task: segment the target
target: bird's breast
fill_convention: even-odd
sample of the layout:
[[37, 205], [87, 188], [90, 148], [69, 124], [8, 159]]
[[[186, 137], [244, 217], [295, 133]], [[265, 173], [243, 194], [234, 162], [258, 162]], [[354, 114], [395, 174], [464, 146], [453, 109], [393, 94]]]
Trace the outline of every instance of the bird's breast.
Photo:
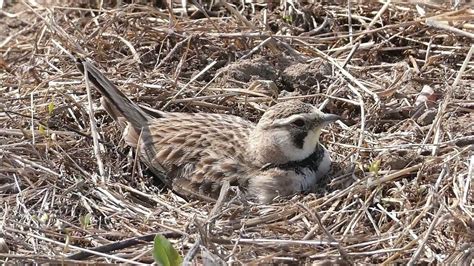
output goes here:
[[304, 166], [303, 165], [295, 168], [295, 182], [294, 182], [297, 187], [294, 189], [297, 191], [307, 191], [311, 190], [318, 181], [325, 175], [329, 172], [331, 164], [331, 159], [328, 151], [323, 148], [322, 155], [315, 160], [310, 162], [308, 165]]
[[286, 164], [274, 165], [269, 164], [262, 168], [260, 174], [250, 179], [249, 186], [250, 193], [257, 197], [260, 202], [269, 202], [274, 198], [278, 196], [287, 196], [301, 192], [307, 192], [312, 190], [320, 179], [329, 171], [331, 163], [329, 153], [322, 145], [318, 144], [319, 145], [315, 152], [305, 159], [300, 161], [287, 162]]

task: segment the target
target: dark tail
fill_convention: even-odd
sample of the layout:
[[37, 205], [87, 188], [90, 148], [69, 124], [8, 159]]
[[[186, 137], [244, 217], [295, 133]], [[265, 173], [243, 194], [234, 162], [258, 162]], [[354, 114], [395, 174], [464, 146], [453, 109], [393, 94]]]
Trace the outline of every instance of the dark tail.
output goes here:
[[131, 123], [133, 127], [139, 130], [145, 126], [151, 117], [144, 112], [139, 106], [134, 103], [125, 95], [108, 79], [89, 61], [77, 58], [77, 67], [86, 77], [85, 70], [87, 70], [87, 77], [89, 81], [93, 83], [98, 90], [105, 98], [111, 106], [129, 122]]

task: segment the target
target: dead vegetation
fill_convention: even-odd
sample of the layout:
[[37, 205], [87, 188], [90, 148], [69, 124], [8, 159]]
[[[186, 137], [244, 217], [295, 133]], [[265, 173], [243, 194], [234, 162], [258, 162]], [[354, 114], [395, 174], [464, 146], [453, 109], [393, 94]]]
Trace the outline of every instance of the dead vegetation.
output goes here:
[[[0, 96], [0, 261], [66, 262], [70, 261], [152, 263], [150, 238], [158, 232], [167, 236], [185, 257], [185, 261], [224, 263], [283, 263], [337, 261], [341, 263], [472, 263], [474, 238], [473, 201], [474, 65], [473, 61], [474, 15], [473, 7], [431, 3], [333, 3], [297, 4], [272, 2], [268, 4], [201, 4], [190, 0], [185, 11], [177, 2], [171, 8], [132, 4], [98, 6], [95, 1], [43, 6], [32, 2], [6, 4], [0, 12]], [[301, 98], [348, 119], [325, 130], [322, 140], [333, 154], [334, 168], [325, 186], [308, 195], [299, 195], [265, 206], [243, 201], [238, 197], [215, 209], [215, 202], [187, 202], [161, 187], [136, 159], [133, 151], [123, 145], [117, 125], [99, 106], [98, 95], [92, 90], [92, 102], [88, 97], [83, 79], [68, 53], [80, 54], [90, 58], [135, 101], [149, 107], [171, 111], [233, 113], [256, 121], [266, 107], [278, 101]]]

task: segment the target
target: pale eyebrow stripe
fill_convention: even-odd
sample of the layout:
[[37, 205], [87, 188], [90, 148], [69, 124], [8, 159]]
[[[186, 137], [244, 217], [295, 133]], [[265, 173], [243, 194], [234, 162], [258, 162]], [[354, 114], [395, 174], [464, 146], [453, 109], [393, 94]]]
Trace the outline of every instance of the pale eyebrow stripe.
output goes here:
[[307, 114], [296, 114], [286, 118], [275, 119], [274, 124], [281, 125], [285, 125], [289, 124], [297, 119], [302, 119], [306, 121], [308, 118], [309, 117], [305, 116]]

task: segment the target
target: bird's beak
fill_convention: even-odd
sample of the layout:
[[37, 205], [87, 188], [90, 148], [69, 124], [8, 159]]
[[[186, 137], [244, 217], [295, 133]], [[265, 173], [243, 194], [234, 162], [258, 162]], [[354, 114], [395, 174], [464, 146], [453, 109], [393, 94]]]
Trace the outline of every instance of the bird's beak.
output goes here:
[[322, 122], [326, 124], [328, 124], [335, 121], [340, 120], [342, 120], [342, 117], [338, 115], [332, 114], [323, 114], [322, 118]]

